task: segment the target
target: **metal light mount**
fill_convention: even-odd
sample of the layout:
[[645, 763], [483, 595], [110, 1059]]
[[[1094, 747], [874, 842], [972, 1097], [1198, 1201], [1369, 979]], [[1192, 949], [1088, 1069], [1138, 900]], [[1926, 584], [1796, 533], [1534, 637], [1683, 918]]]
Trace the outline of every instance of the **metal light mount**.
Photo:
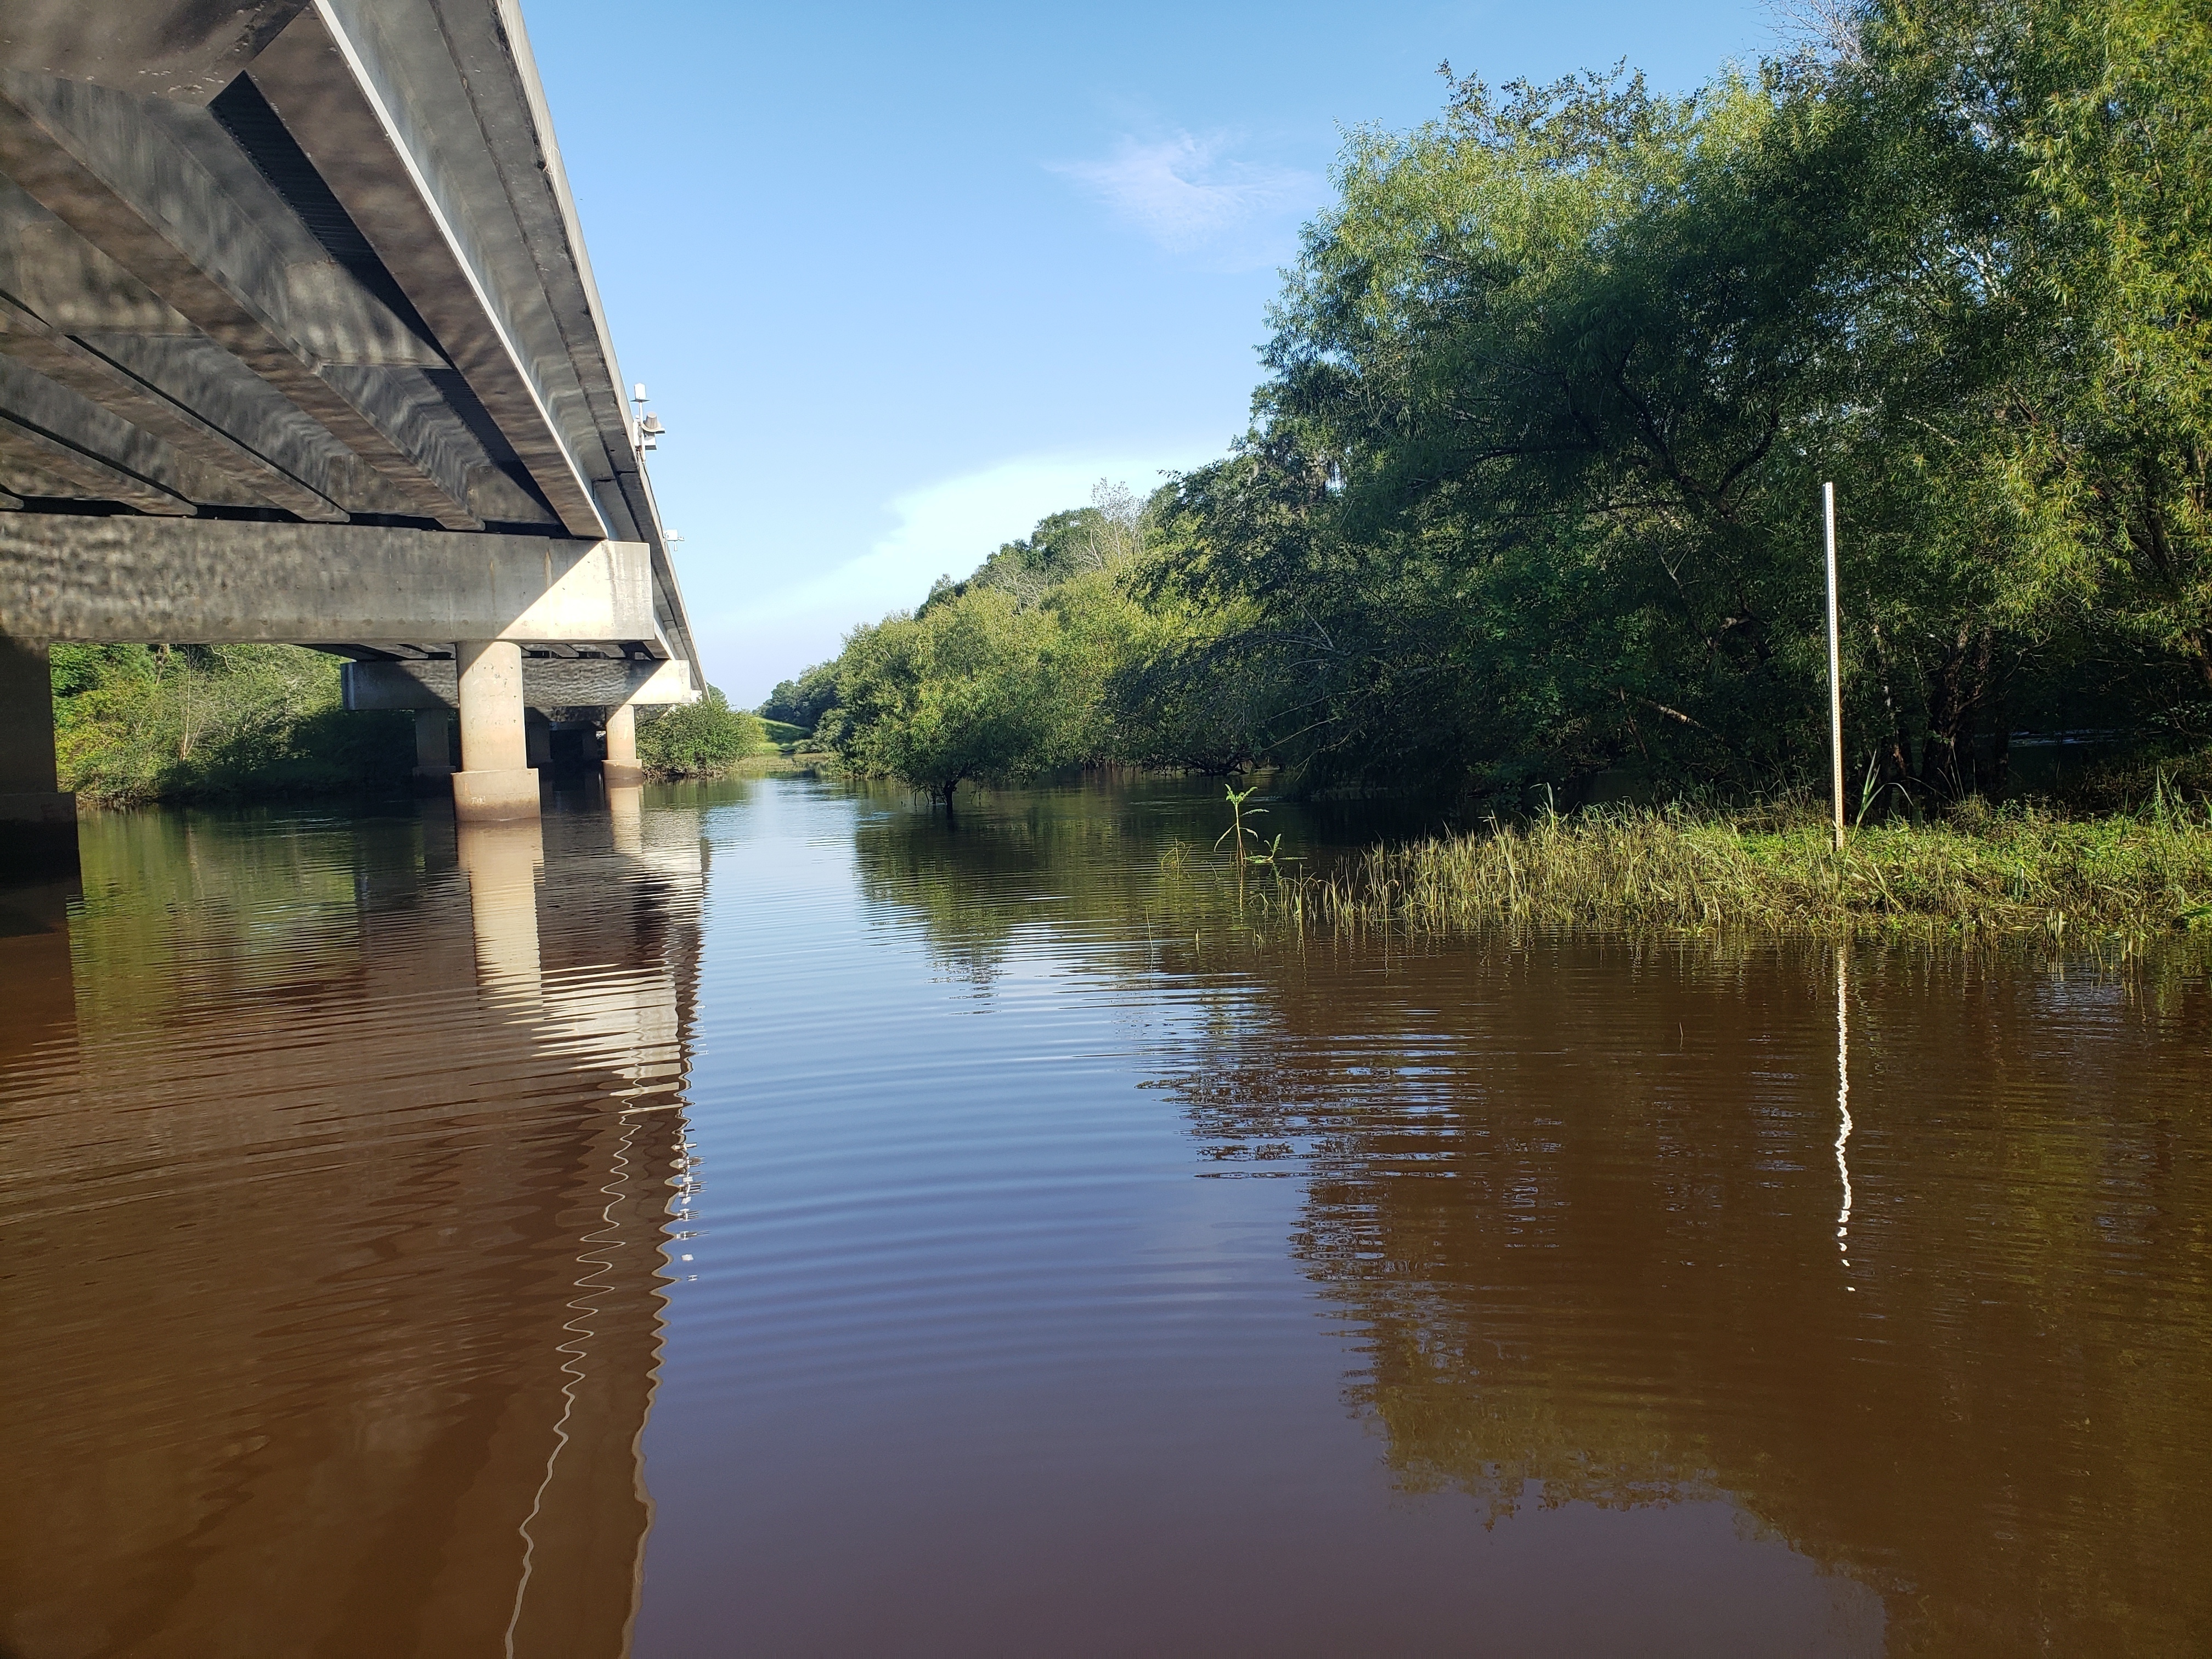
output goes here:
[[655, 415], [646, 411], [644, 405], [648, 402], [647, 389], [643, 383], [635, 383], [632, 399], [634, 407], [633, 444], [640, 452], [657, 449], [657, 439], [668, 430]]

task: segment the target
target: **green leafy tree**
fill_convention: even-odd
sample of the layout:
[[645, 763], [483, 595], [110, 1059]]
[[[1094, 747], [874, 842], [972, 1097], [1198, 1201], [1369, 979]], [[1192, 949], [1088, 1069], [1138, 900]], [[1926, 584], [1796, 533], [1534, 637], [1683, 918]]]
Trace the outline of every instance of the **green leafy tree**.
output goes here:
[[854, 630], [838, 661], [839, 703], [845, 718], [836, 740], [842, 757], [864, 774], [890, 776], [931, 793], [950, 808], [960, 782], [1009, 781], [1034, 775], [1063, 762], [1069, 721], [1057, 702], [1054, 648], [1060, 625], [1053, 613], [1021, 604], [1001, 588], [979, 587], [935, 604], [913, 617], [896, 617]]
[[721, 690], [710, 685], [698, 702], [687, 705], [672, 705], [638, 720], [636, 750], [642, 768], [655, 777], [668, 778], [712, 775], [770, 746], [759, 717], [748, 711], [732, 708]]
[[794, 726], [809, 733], [815, 732], [823, 718], [836, 703], [836, 669], [833, 662], [815, 665], [796, 678], [779, 683], [757, 712], [766, 718]]

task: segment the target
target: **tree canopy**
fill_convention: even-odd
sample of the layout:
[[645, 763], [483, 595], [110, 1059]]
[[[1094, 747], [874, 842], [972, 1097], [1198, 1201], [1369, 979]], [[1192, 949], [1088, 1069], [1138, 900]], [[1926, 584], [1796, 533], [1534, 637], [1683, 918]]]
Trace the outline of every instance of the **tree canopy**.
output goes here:
[[1446, 70], [1443, 112], [1411, 132], [1355, 131], [1275, 308], [1250, 430], [1224, 459], [1176, 478], [1140, 508], [1125, 494], [1048, 520], [903, 617], [856, 633], [833, 673], [848, 757], [933, 787], [1097, 759], [1231, 769], [1264, 759], [1305, 781], [1480, 793], [1625, 770], [1663, 788], [1765, 789], [1813, 775], [1824, 752], [1825, 661], [1819, 486], [1833, 480], [1842, 502], [1846, 723], [1869, 790], [1935, 803], [2003, 787], [2011, 732], [2099, 729], [2201, 746], [2212, 727], [2212, 13], [2184, 0], [1883, 0], [1847, 13], [1826, 41], [1669, 98], [1625, 69], [1496, 89]]

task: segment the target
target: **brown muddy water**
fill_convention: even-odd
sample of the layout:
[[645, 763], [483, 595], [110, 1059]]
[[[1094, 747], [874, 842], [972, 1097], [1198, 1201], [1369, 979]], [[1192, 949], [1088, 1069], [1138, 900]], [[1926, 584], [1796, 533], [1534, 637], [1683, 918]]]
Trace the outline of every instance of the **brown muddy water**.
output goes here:
[[[1169, 785], [992, 796], [947, 823], [901, 796], [778, 778], [648, 793], [641, 812], [576, 800], [533, 828], [460, 834], [435, 815], [143, 814], [88, 818], [82, 892], [9, 894], [0, 941], [0, 1654], [16, 1659], [110, 1656], [900, 1656], [2196, 1654], [2212, 1647], [2212, 995], [2201, 953], [2110, 967], [1801, 941], [1541, 938], [1424, 945], [1285, 936], [1218, 877], [1211, 792]], [[1277, 809], [1288, 851], [1364, 832]]]

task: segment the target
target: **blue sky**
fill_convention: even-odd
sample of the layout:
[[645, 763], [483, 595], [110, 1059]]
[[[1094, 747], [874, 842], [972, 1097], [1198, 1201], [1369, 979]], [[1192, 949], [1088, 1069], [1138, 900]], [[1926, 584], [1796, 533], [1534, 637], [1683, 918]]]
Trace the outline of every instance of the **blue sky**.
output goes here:
[[1553, 3], [1176, 4], [729, 5], [699, 0], [526, 0], [526, 14], [626, 376], [646, 384], [668, 429], [652, 467], [708, 675], [743, 706], [836, 647], [848, 628], [917, 602], [939, 573], [962, 574], [1047, 512], [1083, 503], [1101, 476], [1148, 491], [1164, 471], [1218, 455], [1243, 427], [1268, 305], [1348, 127], [1410, 127], [1440, 106], [1439, 59], [1498, 82], [1628, 60], [1664, 89], [1681, 90], [1770, 45], [1770, 15], [1754, 0], [1651, 5], [1563, 0]]

